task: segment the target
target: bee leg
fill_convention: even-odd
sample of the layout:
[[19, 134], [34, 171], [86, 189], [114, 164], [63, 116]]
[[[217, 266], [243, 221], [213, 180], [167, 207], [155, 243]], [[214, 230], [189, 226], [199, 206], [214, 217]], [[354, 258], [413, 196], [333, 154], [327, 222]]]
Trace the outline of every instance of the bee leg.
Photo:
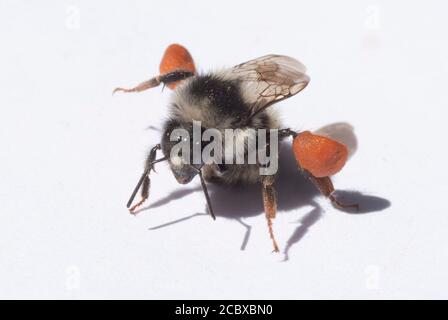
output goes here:
[[274, 252], [279, 252], [279, 248], [275, 239], [273, 228], [273, 224], [272, 220], [276, 217], [277, 204], [276, 193], [274, 186], [275, 178], [274, 176], [264, 176], [261, 178], [262, 188], [263, 203], [266, 217], [269, 230], [269, 235], [273, 242]]
[[[157, 160], [155, 159], [157, 151], [161, 149], [160, 143], [152, 148], [146, 160], [145, 169], [139, 181], [134, 189], [132, 194], [127, 204], [127, 208], [128, 207], [131, 214], [135, 214], [137, 208], [141, 206], [147, 199], [149, 195], [150, 182], [149, 175], [152, 169], [154, 171], [154, 164], [163, 161], [167, 159], [165, 157]], [[138, 203], [131, 207], [131, 205], [140, 187], [142, 187], [141, 194], [141, 199]]]
[[185, 79], [194, 75], [194, 74], [188, 71], [177, 70], [172, 72], [157, 76], [151, 79], [141, 83], [135, 87], [127, 89], [119, 87], [114, 90], [113, 94], [118, 91], [129, 93], [132, 92], [140, 92], [152, 88], [159, 86], [162, 82], [165, 86], [166, 85], [180, 81]]
[[127, 93], [134, 92], [139, 92], [144, 91], [148, 89], [156, 87], [161, 83], [160, 79], [160, 75], [149, 80], [143, 82], [132, 88], [126, 89], [128, 88], [123, 88], [119, 87], [115, 89], [114, 90], [112, 94], [113, 94], [119, 91]]
[[336, 199], [333, 194], [335, 190], [332, 182], [330, 177], [321, 177], [319, 178], [312, 175], [310, 174], [312, 173], [307, 172], [309, 176], [309, 178], [314, 184], [320, 192], [321, 194], [330, 199], [330, 200], [335, 207], [342, 209], [353, 209], [357, 211], [359, 211], [359, 205], [357, 204], [345, 204]]
[[136, 209], [138, 208], [148, 199], [149, 195], [150, 182], [149, 175], [145, 175], [144, 178], [141, 191], [141, 200], [131, 207], [129, 210], [131, 214], [136, 214]]
[[216, 221], [216, 217], [214, 213], [213, 208], [211, 204], [211, 201], [206, 184], [204, 178], [202, 170], [202, 166], [200, 169], [195, 167], [196, 166], [191, 165], [191, 169], [192, 168], [196, 171], [200, 178], [200, 180], [205, 198], [206, 198], [207, 206], [210, 214], [214, 221], [215, 219]]

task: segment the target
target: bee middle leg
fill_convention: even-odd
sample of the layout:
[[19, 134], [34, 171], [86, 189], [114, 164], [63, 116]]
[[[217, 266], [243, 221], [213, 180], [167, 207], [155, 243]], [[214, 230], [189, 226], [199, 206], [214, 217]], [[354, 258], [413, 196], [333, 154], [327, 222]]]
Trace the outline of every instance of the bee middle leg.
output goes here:
[[275, 189], [274, 185], [275, 181], [275, 176], [262, 176], [261, 180], [262, 188], [263, 203], [266, 217], [269, 230], [269, 234], [272, 241], [273, 242], [274, 252], [279, 252], [279, 248], [274, 235], [273, 228], [273, 224], [272, 220], [276, 217], [277, 205], [277, 198]]

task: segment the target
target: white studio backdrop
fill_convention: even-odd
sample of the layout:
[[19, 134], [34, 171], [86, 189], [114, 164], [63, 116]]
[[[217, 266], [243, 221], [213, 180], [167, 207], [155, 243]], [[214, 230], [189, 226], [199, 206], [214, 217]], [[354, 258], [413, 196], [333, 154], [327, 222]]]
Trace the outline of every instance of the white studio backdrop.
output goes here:
[[[446, 38], [448, 5], [441, 1], [158, 1], [0, 1], [0, 147], [0, 298], [160, 298], [289, 299], [312, 298], [447, 298], [448, 276], [446, 170], [447, 156], [446, 145], [448, 50]], [[205, 201], [197, 179], [185, 186], [178, 185], [164, 163], [152, 177], [150, 200], [138, 217], [129, 216], [125, 204], [140, 174], [147, 149], [160, 141], [160, 133], [147, 127], [160, 127], [165, 119], [169, 90], [154, 89], [140, 94], [110, 94], [115, 87], [133, 85], [156, 74], [165, 46], [176, 42], [188, 47], [200, 69], [205, 71], [233, 65], [270, 53], [289, 54], [307, 65], [312, 82], [302, 93], [277, 105], [286, 125], [302, 130], [313, 130], [337, 122], [348, 122], [355, 128], [359, 149], [335, 179], [336, 187], [361, 203], [361, 214], [350, 214], [336, 210], [299, 176], [288, 158], [288, 146], [279, 189], [279, 213], [273, 224], [282, 253], [272, 254], [258, 188], [210, 188], [218, 220], [205, 216]]]

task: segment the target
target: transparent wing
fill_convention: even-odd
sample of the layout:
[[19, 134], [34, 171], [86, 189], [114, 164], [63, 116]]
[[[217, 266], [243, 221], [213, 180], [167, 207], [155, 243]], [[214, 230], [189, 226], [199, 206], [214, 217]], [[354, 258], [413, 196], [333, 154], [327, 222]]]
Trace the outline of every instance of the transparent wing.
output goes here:
[[311, 79], [306, 74], [306, 68], [302, 63], [291, 57], [279, 55], [267, 55], [262, 57], [240, 64], [230, 69], [228, 75], [233, 78], [240, 80], [242, 84], [243, 93], [246, 100], [251, 106], [251, 114], [252, 116], [274, 104], [275, 103], [288, 98], [296, 94], [305, 88]]

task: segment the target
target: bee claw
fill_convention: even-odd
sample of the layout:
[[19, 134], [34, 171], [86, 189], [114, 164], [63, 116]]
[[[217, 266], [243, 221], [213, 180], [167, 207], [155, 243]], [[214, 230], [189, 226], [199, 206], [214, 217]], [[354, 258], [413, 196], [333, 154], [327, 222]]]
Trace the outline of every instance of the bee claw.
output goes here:
[[116, 92], [132, 92], [132, 89], [127, 89], [119, 87], [119, 88], [114, 89], [112, 93], [113, 96]]
[[137, 213], [137, 209], [146, 201], [146, 198], [141, 199], [137, 204], [136, 204], [130, 208], [129, 209], [130, 214], [131, 214], [135, 216], [136, 216], [138, 212]]
[[160, 83], [160, 77], [158, 76], [151, 79], [141, 83], [135, 87], [133, 88], [128, 89], [119, 87], [114, 90], [112, 94], [113, 94], [118, 91], [129, 93], [130, 92], [140, 92], [148, 89], [153, 88], [159, 85]]
[[338, 200], [333, 196], [331, 196], [329, 197], [334, 206], [340, 209], [352, 209], [357, 212], [359, 212], [360, 209], [359, 204], [355, 203], [356, 204], [347, 204], [343, 203]]

